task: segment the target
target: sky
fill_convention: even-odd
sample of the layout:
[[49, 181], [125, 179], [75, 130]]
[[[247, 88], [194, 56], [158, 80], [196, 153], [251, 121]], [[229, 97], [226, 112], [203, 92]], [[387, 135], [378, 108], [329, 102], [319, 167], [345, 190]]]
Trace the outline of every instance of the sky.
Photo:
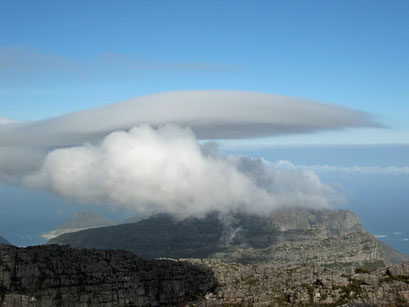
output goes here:
[[[281, 1], [35, 1], [3, 0], [0, 4], [0, 193], [3, 200], [0, 212], [0, 230], [12, 237], [16, 224], [27, 233], [34, 232], [26, 227], [36, 214], [33, 204], [43, 212], [34, 223], [42, 231], [49, 231], [71, 213], [90, 204], [112, 204], [128, 211], [136, 201], [140, 204], [139, 214], [166, 210], [179, 214], [202, 215], [216, 204], [235, 210], [244, 203], [258, 203], [257, 208], [243, 207], [264, 213], [269, 204], [302, 203], [307, 206], [326, 207], [333, 203], [367, 214], [373, 199], [377, 209], [363, 217], [364, 225], [374, 233], [401, 232], [409, 238], [409, 229], [382, 228], [381, 218], [391, 209], [390, 220], [408, 216], [405, 187], [408, 186], [409, 100], [409, 2], [405, 0]], [[138, 155], [122, 154], [136, 147], [144, 149]], [[385, 188], [380, 196], [369, 191], [380, 186]], [[392, 208], [388, 202], [395, 194], [396, 202]], [[408, 241], [402, 250], [409, 252]], [[136, 182], [141, 185], [139, 190], [133, 188]], [[218, 146], [206, 140], [218, 141]]]
[[0, 13], [0, 117], [21, 120], [36, 120], [124, 100], [143, 95], [177, 90], [210, 89], [244, 90], [292, 96], [350, 107], [371, 113], [388, 128], [351, 130], [347, 133], [329, 133], [268, 140], [274, 143], [409, 143], [409, 103], [409, 56], [409, 3], [405, 1], [155, 1], [6, 1], [1, 2]]

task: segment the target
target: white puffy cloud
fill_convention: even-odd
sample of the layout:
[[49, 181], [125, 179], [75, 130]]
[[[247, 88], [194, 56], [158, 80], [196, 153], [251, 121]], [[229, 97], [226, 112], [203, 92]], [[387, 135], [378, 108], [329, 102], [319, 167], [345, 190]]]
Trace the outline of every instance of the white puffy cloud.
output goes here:
[[85, 202], [106, 203], [141, 213], [168, 212], [182, 217], [189, 216], [202, 216], [211, 211], [238, 211], [264, 214], [280, 206], [296, 206], [325, 207], [338, 196], [330, 187], [321, 183], [317, 175], [310, 171], [278, 171], [266, 165], [262, 160], [236, 157], [223, 157], [202, 150], [191, 130], [170, 125], [155, 129], [148, 126], [142, 126], [134, 128], [128, 132], [122, 131], [111, 133], [98, 145], [87, 145], [53, 150], [47, 156], [40, 170], [24, 177], [22, 183], [31, 187], [44, 188], [63, 196]]

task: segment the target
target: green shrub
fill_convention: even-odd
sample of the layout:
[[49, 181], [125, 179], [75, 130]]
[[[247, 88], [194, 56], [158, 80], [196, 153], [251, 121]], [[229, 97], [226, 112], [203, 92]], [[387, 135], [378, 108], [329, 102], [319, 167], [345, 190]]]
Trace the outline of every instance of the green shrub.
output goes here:
[[355, 268], [355, 273], [357, 274], [370, 273], [370, 272], [369, 270], [362, 267], [359, 267]]

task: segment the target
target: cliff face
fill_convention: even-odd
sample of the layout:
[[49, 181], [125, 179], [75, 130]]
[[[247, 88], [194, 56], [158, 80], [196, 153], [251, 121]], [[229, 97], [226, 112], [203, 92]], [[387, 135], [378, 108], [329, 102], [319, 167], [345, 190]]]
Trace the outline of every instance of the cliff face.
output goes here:
[[159, 215], [139, 222], [66, 234], [49, 241], [51, 243], [68, 244], [74, 247], [89, 248], [113, 248], [130, 250], [145, 258], [167, 257], [172, 258], [215, 258], [233, 262], [277, 265], [282, 267], [294, 266], [310, 262], [318, 263], [326, 265], [351, 266], [358, 264], [372, 263], [378, 265], [386, 265], [388, 261], [383, 250], [373, 236], [365, 232], [356, 215], [348, 210], [317, 210], [302, 208], [289, 208], [274, 212], [271, 216], [265, 217], [237, 214], [228, 216], [214, 213], [202, 219], [191, 218], [183, 220], [177, 220], [167, 215]]
[[208, 269], [184, 262], [165, 260], [144, 260], [127, 251], [100, 250], [85, 250], [73, 249], [67, 246], [59, 246], [55, 245], [20, 248], [10, 246], [0, 245], [0, 306], [102, 306], [145, 306], [174, 305], [201, 297], [207, 292], [214, 288], [215, 282], [212, 272]]
[[364, 230], [356, 214], [348, 210], [333, 210], [325, 209], [315, 210], [303, 208], [289, 208], [276, 211], [271, 217], [271, 222], [282, 231], [295, 230], [306, 230], [318, 225], [323, 226], [325, 229], [327, 236], [350, 233], [353, 232], [362, 232]]

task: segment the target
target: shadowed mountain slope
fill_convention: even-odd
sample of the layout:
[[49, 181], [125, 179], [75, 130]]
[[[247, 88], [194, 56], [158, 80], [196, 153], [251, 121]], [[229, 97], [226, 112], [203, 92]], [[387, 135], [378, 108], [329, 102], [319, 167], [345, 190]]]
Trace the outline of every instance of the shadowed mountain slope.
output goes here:
[[266, 217], [239, 214], [227, 215], [216, 213], [209, 214], [203, 219], [191, 218], [179, 220], [169, 215], [161, 214], [138, 222], [88, 230], [62, 235], [49, 241], [48, 243], [68, 244], [74, 247], [123, 249], [132, 251], [144, 258], [215, 258], [231, 262], [266, 264], [281, 266], [295, 266], [305, 263], [316, 263], [329, 266], [341, 266], [366, 265], [370, 267], [381, 266], [400, 259], [404, 260], [404, 255], [389, 247], [384, 249], [375, 238], [364, 230], [358, 218], [353, 212], [346, 210], [339, 210], [295, 208], [289, 208], [276, 211], [270, 216]]

